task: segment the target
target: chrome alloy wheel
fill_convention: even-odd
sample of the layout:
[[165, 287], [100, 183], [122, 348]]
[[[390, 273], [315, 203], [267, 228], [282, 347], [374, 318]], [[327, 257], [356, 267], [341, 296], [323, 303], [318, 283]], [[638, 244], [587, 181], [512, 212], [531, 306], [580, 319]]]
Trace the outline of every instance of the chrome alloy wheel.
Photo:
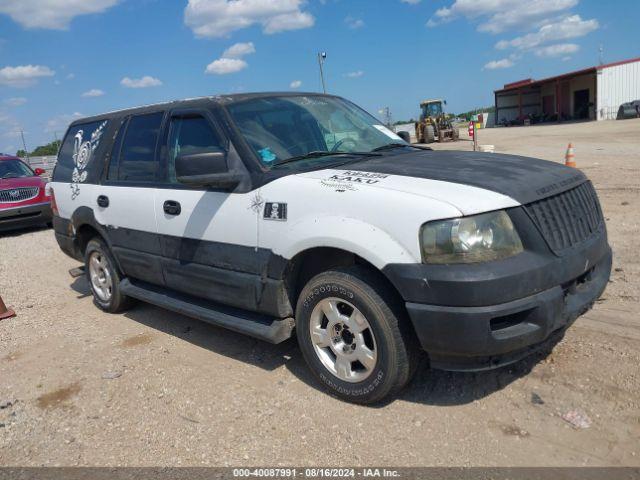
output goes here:
[[320, 301], [314, 308], [310, 317], [310, 334], [315, 353], [324, 366], [334, 375], [341, 380], [352, 383], [363, 381], [370, 376], [376, 366], [377, 358], [377, 349], [374, 335], [371, 326], [363, 314], [352, 304], [342, 299], [334, 297], [330, 297]]
[[104, 255], [101, 252], [95, 251], [91, 253], [89, 261], [89, 274], [93, 290], [100, 300], [108, 303], [112, 296], [113, 282], [108, 261]]

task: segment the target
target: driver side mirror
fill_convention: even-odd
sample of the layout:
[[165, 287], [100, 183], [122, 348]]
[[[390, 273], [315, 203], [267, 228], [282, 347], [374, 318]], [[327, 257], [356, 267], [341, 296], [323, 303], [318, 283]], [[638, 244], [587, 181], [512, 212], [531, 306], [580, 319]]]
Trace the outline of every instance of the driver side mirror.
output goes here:
[[207, 186], [224, 189], [231, 189], [238, 185], [241, 180], [241, 176], [230, 172], [227, 163], [227, 156], [225, 152], [209, 152], [205, 153], [179, 155], [175, 161], [175, 169], [177, 181], [184, 184], [194, 186]]
[[34, 174], [37, 176], [41, 176], [45, 174], [46, 172], [47, 171], [41, 168], [35, 168], [34, 170]]

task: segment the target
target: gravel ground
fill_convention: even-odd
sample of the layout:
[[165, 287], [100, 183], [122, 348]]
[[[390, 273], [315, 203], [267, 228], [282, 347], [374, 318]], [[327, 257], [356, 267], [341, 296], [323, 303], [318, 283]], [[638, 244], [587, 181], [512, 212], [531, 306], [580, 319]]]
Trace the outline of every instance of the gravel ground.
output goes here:
[[[638, 317], [640, 264], [634, 242], [640, 219], [640, 120], [484, 130], [479, 133], [480, 143], [493, 143], [498, 151], [562, 161], [567, 142], [574, 141], [578, 165], [593, 179], [602, 201], [615, 254], [615, 270], [607, 291], [591, 312], [579, 319], [555, 347], [509, 367], [491, 372], [468, 374], [422, 370], [403, 395], [375, 408], [349, 405], [324, 394], [309, 373], [294, 341], [273, 346], [144, 304], [122, 315], [107, 315], [94, 306], [85, 279], [71, 279], [66, 271], [78, 265], [59, 251], [50, 230], [30, 230], [0, 235], [0, 294], [19, 313], [17, 318], [0, 321], [0, 465], [198, 466], [202, 465], [421, 466], [640, 465], [640, 321]], [[437, 149], [470, 149], [470, 141], [433, 146]], [[569, 420], [586, 427], [576, 429]]]

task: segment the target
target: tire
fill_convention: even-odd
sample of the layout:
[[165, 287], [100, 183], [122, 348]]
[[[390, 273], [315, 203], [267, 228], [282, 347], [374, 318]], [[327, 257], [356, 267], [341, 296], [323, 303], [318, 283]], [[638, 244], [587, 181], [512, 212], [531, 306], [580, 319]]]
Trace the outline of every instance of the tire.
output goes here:
[[419, 351], [415, 337], [400, 303], [376, 273], [362, 267], [349, 267], [325, 272], [312, 278], [303, 289], [298, 300], [296, 311], [296, 329], [298, 341], [307, 364], [318, 379], [333, 395], [350, 402], [362, 404], [376, 403], [398, 392], [407, 385], [414, 373], [419, 359]]
[[425, 143], [433, 143], [435, 140], [435, 131], [433, 126], [432, 125], [428, 125], [425, 129], [425, 135], [424, 133], [425, 139]]
[[417, 122], [415, 125], [416, 142], [419, 143], [425, 143], [424, 132], [424, 128], [423, 130]]
[[98, 237], [95, 237], [89, 241], [85, 250], [85, 272], [93, 294], [95, 304], [104, 311], [111, 313], [117, 313], [128, 309], [134, 304], [133, 299], [122, 294], [120, 290], [120, 284], [122, 277], [116, 266], [116, 264], [108, 247], [104, 241]]

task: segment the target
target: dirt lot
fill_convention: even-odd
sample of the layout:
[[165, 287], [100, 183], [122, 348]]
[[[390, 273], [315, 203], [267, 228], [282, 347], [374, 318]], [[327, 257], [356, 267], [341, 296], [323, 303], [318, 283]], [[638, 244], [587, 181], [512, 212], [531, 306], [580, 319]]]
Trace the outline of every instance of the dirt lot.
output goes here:
[[[635, 244], [640, 225], [640, 120], [486, 130], [479, 132], [480, 144], [495, 144], [496, 150], [562, 161], [568, 141], [574, 142], [578, 165], [592, 178], [600, 194], [615, 255], [615, 268], [609, 288], [593, 310], [581, 318], [553, 350], [495, 372], [468, 374], [421, 370], [408, 390], [397, 399], [376, 408], [347, 405], [323, 393], [307, 371], [295, 342], [272, 346], [144, 304], [123, 315], [107, 315], [94, 307], [85, 279], [71, 279], [66, 271], [78, 265], [59, 251], [50, 230], [33, 230], [0, 235], [0, 293], [19, 313], [17, 318], [0, 321], [0, 465], [390, 465], [640, 465], [640, 279], [640, 258]], [[591, 420], [589, 428], [575, 429], [561, 417], [572, 410], [579, 410]], [[471, 149], [469, 141], [433, 147]]]

